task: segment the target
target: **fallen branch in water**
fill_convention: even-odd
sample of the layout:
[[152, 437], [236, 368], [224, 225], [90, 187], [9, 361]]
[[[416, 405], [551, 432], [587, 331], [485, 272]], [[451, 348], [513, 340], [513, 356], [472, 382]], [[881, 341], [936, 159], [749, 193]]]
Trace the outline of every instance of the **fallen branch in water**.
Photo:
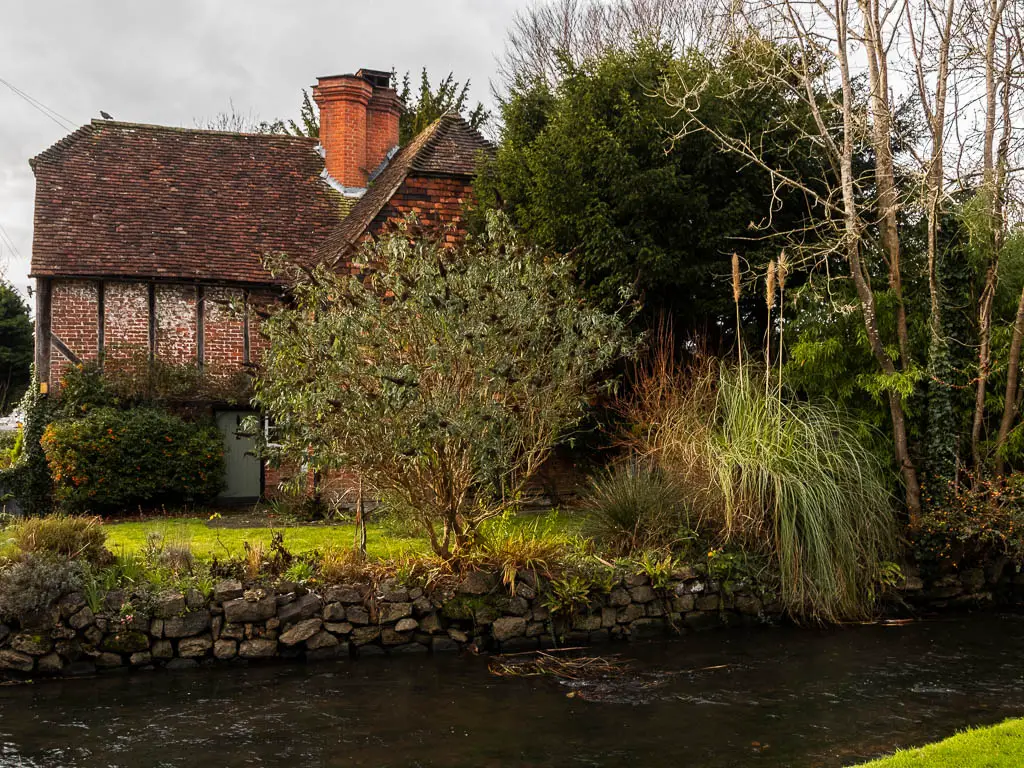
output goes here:
[[[498, 676], [520, 677], [549, 676], [575, 681], [599, 679], [620, 676], [629, 669], [629, 662], [616, 657], [559, 657], [543, 651], [539, 651], [494, 657], [489, 664], [489, 671]], [[520, 658], [512, 661], [512, 657], [532, 656], [534, 658]], [[563, 652], [576, 649], [559, 649]]]

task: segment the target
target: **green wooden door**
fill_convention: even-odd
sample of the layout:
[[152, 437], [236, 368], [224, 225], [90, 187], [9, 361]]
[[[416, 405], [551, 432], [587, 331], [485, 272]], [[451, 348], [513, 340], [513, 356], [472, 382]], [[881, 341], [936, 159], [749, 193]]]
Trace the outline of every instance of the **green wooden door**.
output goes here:
[[250, 411], [221, 411], [215, 416], [224, 440], [226, 472], [226, 486], [218, 498], [223, 501], [234, 501], [241, 502], [257, 500], [261, 494], [261, 464], [254, 454], [255, 444], [254, 437], [243, 430], [243, 423], [248, 416], [255, 415]]

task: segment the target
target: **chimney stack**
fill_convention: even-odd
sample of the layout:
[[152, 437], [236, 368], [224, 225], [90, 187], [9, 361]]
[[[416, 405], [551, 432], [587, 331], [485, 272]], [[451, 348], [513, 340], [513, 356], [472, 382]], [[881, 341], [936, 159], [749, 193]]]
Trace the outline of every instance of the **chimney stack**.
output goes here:
[[372, 174], [388, 158], [388, 154], [399, 143], [399, 120], [401, 105], [396, 92], [391, 86], [391, 74], [383, 71], [361, 69], [353, 75], [321, 77], [313, 88], [313, 97], [320, 110], [320, 142], [324, 150], [327, 173], [342, 186], [356, 194], [365, 189]]

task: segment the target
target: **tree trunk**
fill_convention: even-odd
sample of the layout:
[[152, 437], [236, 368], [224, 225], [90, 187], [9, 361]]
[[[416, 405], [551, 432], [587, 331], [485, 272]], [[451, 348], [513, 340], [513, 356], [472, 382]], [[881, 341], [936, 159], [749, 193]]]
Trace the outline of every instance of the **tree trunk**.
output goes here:
[[1014, 421], [1017, 415], [1018, 401], [1018, 388], [1022, 343], [1024, 343], [1024, 289], [1022, 289], [1013, 328], [1013, 332], [1008, 361], [1008, 371], [1003, 413], [996, 441], [996, 475], [1003, 475], [1005, 467], [1005, 460], [1002, 452]]
[[[842, 82], [843, 110], [843, 140], [840, 165], [844, 218], [844, 234], [846, 254], [855, 288], [860, 301], [866, 333], [872, 352], [885, 375], [894, 377], [897, 372], [894, 362], [886, 351], [879, 332], [874, 293], [860, 256], [861, 223], [857, 208], [853, 168], [854, 98], [848, 53], [847, 8], [841, 0], [836, 18], [837, 34], [837, 59], [839, 63]], [[919, 483], [916, 470], [910, 454], [902, 398], [895, 392], [889, 392], [890, 414], [893, 428], [895, 457], [904, 481], [907, 507], [911, 525], [916, 526], [919, 520], [921, 507]]]
[[367, 554], [367, 537], [362, 480], [361, 476], [358, 481], [355, 520], [355, 525], [356, 529], [354, 547], [361, 557], [365, 558]]
[[984, 424], [985, 405], [987, 382], [990, 370], [991, 317], [995, 288], [996, 268], [993, 264], [989, 266], [979, 308], [979, 366], [977, 378], [975, 404], [971, 436], [972, 461], [974, 472], [979, 474], [982, 469], [982, 460], [980, 446]]

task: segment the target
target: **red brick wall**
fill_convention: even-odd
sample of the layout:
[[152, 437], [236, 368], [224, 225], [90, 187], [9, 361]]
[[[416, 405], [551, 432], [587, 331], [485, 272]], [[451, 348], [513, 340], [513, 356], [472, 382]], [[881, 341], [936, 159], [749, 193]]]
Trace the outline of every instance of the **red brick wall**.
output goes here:
[[411, 213], [415, 214], [420, 223], [432, 226], [456, 225], [456, 231], [447, 235], [449, 242], [457, 242], [460, 231], [458, 227], [466, 204], [470, 201], [472, 193], [471, 180], [447, 177], [409, 176], [388, 203], [374, 219], [369, 229], [375, 234], [385, 229], [389, 222], [400, 220]]
[[248, 307], [250, 348], [250, 361], [256, 364], [260, 361], [268, 346], [267, 340], [260, 333], [261, 320], [260, 315], [268, 312], [279, 301], [279, 294], [270, 290], [253, 289], [249, 292]]
[[[52, 284], [51, 303], [51, 334], [60, 339], [81, 361], [96, 360], [98, 355], [98, 284], [94, 281], [70, 280], [54, 280]], [[50, 386], [57, 387], [62, 375], [72, 363], [57, 349], [56, 345], [51, 345]]]
[[156, 285], [156, 347], [157, 355], [160, 359], [173, 364], [196, 364], [198, 359], [197, 340], [197, 292], [195, 286], [185, 285], [162, 285]]

